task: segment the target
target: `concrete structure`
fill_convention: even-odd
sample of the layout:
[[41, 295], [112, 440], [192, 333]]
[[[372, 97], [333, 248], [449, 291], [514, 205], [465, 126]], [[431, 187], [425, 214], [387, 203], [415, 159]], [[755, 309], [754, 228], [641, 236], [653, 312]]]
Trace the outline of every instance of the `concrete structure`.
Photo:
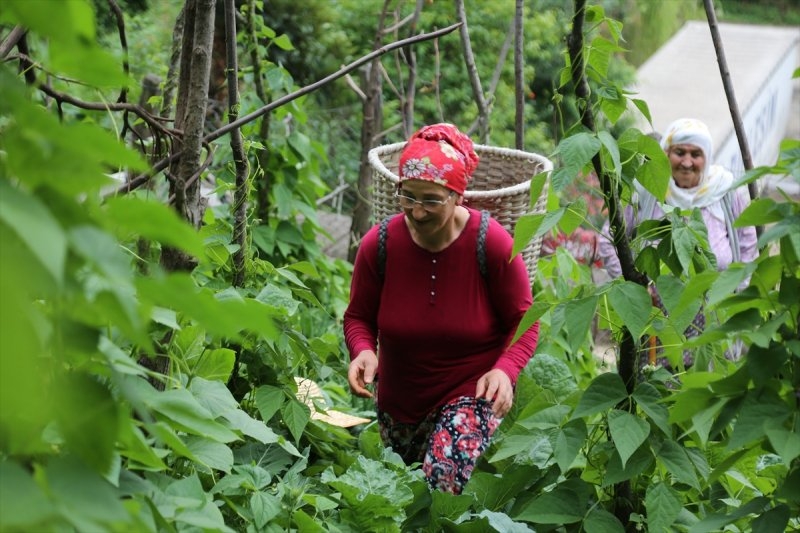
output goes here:
[[[737, 103], [747, 137], [753, 166], [770, 165], [776, 161], [780, 143], [784, 138], [800, 138], [800, 113], [797, 102], [800, 97], [800, 80], [792, 78], [793, 72], [800, 67], [800, 27], [784, 27], [719, 23], [719, 32]], [[683, 117], [699, 118], [709, 126], [715, 146], [714, 162], [723, 165], [739, 176], [744, 170], [738, 139], [735, 131], [709, 26], [706, 21], [690, 21], [640, 67], [634, 96], [647, 102], [653, 121], [652, 129], [642, 118], [638, 126], [644, 131], [663, 131], [672, 120]]]

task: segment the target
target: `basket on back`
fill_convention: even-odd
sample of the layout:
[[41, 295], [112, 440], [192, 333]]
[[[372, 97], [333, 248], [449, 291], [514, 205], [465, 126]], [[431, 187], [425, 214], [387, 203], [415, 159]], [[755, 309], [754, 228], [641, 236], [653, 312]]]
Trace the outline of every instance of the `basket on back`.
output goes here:
[[[541, 195], [531, 207], [530, 190], [531, 180], [535, 175], [552, 169], [552, 161], [538, 154], [518, 150], [475, 144], [474, 149], [481, 160], [464, 195], [464, 204], [475, 209], [486, 210], [512, 234], [519, 218], [526, 213], [537, 214], [544, 213], [546, 208], [547, 186], [543, 188]], [[373, 214], [376, 221], [401, 211], [394, 197], [399, 179], [398, 172], [400, 155], [406, 143], [402, 142], [375, 147], [369, 152], [368, 159], [373, 171]], [[531, 282], [535, 277], [542, 240], [540, 236], [530, 242], [522, 253]]]

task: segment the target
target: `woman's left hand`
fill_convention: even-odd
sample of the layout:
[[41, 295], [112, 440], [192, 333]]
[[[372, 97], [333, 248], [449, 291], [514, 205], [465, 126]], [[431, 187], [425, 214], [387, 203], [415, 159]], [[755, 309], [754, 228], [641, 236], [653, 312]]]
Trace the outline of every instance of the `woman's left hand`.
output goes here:
[[500, 418], [504, 417], [510, 409], [513, 403], [514, 390], [510, 379], [506, 373], [498, 369], [493, 369], [485, 374], [478, 380], [476, 390], [476, 398], [484, 398], [493, 402], [492, 408], [495, 415]]

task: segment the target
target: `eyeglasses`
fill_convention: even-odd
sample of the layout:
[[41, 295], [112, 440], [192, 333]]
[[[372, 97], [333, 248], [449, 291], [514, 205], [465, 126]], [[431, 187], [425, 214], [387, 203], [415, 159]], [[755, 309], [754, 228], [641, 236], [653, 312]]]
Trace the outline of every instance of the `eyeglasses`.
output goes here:
[[430, 212], [438, 210], [444, 206], [454, 194], [452, 190], [444, 200], [430, 199], [418, 200], [413, 197], [405, 195], [400, 192], [396, 192], [394, 196], [397, 200], [400, 206], [405, 209], [412, 209], [416, 204], [420, 204], [425, 210]]

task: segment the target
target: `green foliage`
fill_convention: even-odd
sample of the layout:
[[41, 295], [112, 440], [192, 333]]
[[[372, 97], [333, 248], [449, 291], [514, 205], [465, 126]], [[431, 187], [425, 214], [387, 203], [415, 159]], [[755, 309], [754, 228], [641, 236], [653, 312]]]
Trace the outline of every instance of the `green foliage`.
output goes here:
[[[256, 124], [244, 128], [253, 174], [272, 181], [266, 219], [247, 213], [252, 237], [244, 285], [232, 287], [232, 216], [227, 204], [208, 209], [201, 231], [192, 230], [164, 205], [162, 190], [103, 200], [107, 172], [121, 168], [147, 170], [148, 164], [116, 138], [105, 124], [66, 113], [60, 121], [8, 63], [0, 65], [0, 317], [0, 529], [4, 531], [530, 531], [623, 531], [631, 524], [653, 531], [780, 530], [800, 527], [800, 423], [796, 399], [800, 384], [800, 303], [800, 207], [795, 199], [762, 199], [748, 207], [738, 224], [765, 226], [759, 259], [719, 274], [708, 260], [706, 238], [695, 220], [674, 214], [664, 225], [640, 227], [640, 236], [662, 235], [660, 249], [643, 247], [637, 260], [649, 264], [670, 316], [662, 317], [649, 306], [642, 289], [621, 280], [595, 286], [587, 269], [562, 250], [540, 262], [536, 304], [525, 320], [542, 324], [539, 351], [519, 379], [515, 404], [461, 496], [429, 491], [419, 472], [382, 447], [375, 423], [347, 431], [317, 420], [296, 396], [295, 375], [320, 381], [328, 404], [354, 411], [342, 382], [347, 362], [340, 331], [351, 266], [323, 257], [316, 243], [315, 199], [323, 192], [324, 148], [309, 127], [307, 99], [273, 113], [274, 121], [296, 125], [261, 139]], [[629, 393], [618, 374], [597, 367], [586, 325], [596, 312], [607, 324], [684, 343], [679, 334], [702, 300], [720, 319], [689, 344], [710, 360], [675, 377], [655, 371]], [[124, 78], [111, 52], [95, 44], [91, 12], [76, 2], [56, 2], [45, 16], [16, 0], [0, 7], [3, 23], [26, 23], [34, 38], [60, 49], [45, 68], [108, 88]], [[562, 162], [552, 174], [552, 189], [564, 189], [586, 172], [592, 157], [599, 157], [626, 199], [636, 179], [655, 194], [663, 194], [664, 156], [642, 132], [575, 131], [557, 145]], [[619, 34], [595, 5], [590, 20], [609, 34], [588, 42], [593, 82], [607, 88], [593, 95], [604, 123], [620, 124], [619, 103], [626, 95], [607, 79]], [[523, 222], [517, 245], [555, 227], [574, 228], [587, 209], [577, 201], [560, 207], [554, 192], [547, 216]], [[787, 140], [777, 165], [748, 172], [744, 182], [768, 173], [800, 177], [800, 143]], [[191, 273], [163, 273], [156, 260], [161, 246], [176, 246], [199, 260]], [[233, 182], [226, 145], [220, 141], [212, 167], [222, 192]], [[266, 62], [266, 76], [274, 92], [288, 92], [294, 86], [287, 71]], [[629, 483], [632, 511], [625, 524], [615, 514], [618, 483]], [[750, 347], [747, 357], [737, 363], [723, 358], [724, 348], [738, 339]], [[151, 256], [134, 255], [139, 237], [152, 242]], [[170, 361], [167, 374], [153, 370], [164, 358]], [[357, 403], [364, 415], [373, 416], [372, 404]], [[243, 111], [260, 105], [244, 98]], [[745, 291], [733, 290], [749, 278]]]

